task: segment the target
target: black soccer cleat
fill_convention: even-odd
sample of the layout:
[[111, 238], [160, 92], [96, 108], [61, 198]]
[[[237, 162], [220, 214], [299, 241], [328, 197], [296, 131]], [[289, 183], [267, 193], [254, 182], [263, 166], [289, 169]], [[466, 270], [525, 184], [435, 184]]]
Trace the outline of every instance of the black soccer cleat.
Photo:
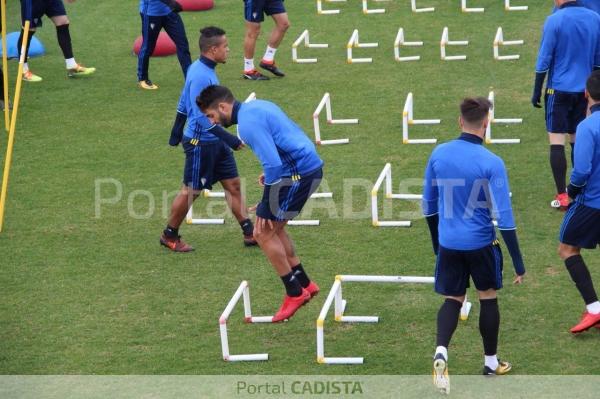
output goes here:
[[244, 71], [243, 76], [244, 79], [257, 81], [260, 80], [270, 80], [270, 78], [262, 74], [256, 70], [255, 69], [251, 71]]
[[279, 77], [284, 77], [285, 75], [275, 64], [274, 62], [270, 62], [261, 61], [259, 65], [262, 68], [270, 72]]

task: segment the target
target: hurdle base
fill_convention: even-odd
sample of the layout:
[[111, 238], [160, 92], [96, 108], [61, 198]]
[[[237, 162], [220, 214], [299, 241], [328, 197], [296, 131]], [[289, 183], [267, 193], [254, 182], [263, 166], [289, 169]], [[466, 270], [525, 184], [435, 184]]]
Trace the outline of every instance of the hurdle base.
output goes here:
[[340, 12], [340, 10], [321, 10], [323, 11], [318, 11], [317, 14], [322, 15], [326, 15], [339, 14]]
[[419, 56], [408, 56], [406, 57], [395, 57], [395, 61], [402, 62], [412, 61], [416, 61], [420, 60], [421, 57]]
[[517, 144], [521, 142], [521, 140], [519, 139], [492, 139], [490, 140], [486, 140], [486, 144]]
[[369, 10], [363, 10], [363, 14], [367, 15], [368, 14], [381, 14], [386, 12], [386, 10], [384, 9], [371, 9]]
[[269, 357], [268, 354], [246, 354], [242, 355], [231, 355], [227, 357], [224, 357], [224, 360], [228, 362], [249, 361], [267, 361]]
[[467, 58], [466, 54], [461, 56], [447, 56], [442, 58], [442, 60], [446, 61], [461, 60], [466, 60]]
[[206, 219], [194, 218], [192, 219], [186, 219], [186, 224], [195, 225], [215, 225], [224, 224], [225, 220], [223, 219]]
[[507, 56], [500, 56], [494, 58], [497, 60], [518, 60], [520, 59], [520, 55], [509, 55]]
[[252, 316], [244, 319], [245, 322], [248, 323], [272, 323], [273, 316]]
[[377, 221], [373, 222], [373, 227], [409, 227], [411, 226], [411, 222], [409, 221]]
[[423, 195], [419, 194], [390, 194], [385, 196], [387, 197], [386, 198], [391, 199], [395, 199], [414, 200], [421, 200]]
[[464, 13], [482, 13], [486, 10], [483, 8], [463, 8], [460, 10]]
[[350, 323], [378, 323], [379, 321], [379, 317], [377, 316], [339, 316], [341, 317], [336, 317], [335, 320], [339, 322]]
[[435, 144], [437, 143], [437, 139], [409, 139], [407, 140], [403, 140], [403, 143], [406, 144]]
[[411, 10], [416, 13], [433, 12], [435, 11], [435, 7], [427, 7], [425, 8], [415, 9]]
[[505, 7], [505, 10], [508, 11], [526, 11], [528, 10], [528, 6], [512, 6], [510, 7]]
[[361, 357], [323, 357], [325, 358], [318, 359], [318, 363], [325, 364], [363, 364], [365, 358]]
[[290, 225], [295, 226], [319, 226], [320, 224], [320, 220], [291, 220], [286, 224]]
[[354, 118], [355, 119], [335, 119], [327, 120], [327, 123], [330, 124], [358, 124], [359, 122], [359, 120]]
[[348, 139], [335, 139], [333, 140], [326, 140], [316, 141], [317, 145], [330, 145], [343, 144], [347, 144], [351, 141]]
[[307, 58], [303, 59], [294, 59], [293, 62], [298, 63], [306, 63], [304, 64], [311, 63], [317, 63], [318, 60], [315, 58]]
[[347, 63], [349, 64], [358, 63], [372, 63], [372, 58], [353, 58], [351, 59], [347, 59]]

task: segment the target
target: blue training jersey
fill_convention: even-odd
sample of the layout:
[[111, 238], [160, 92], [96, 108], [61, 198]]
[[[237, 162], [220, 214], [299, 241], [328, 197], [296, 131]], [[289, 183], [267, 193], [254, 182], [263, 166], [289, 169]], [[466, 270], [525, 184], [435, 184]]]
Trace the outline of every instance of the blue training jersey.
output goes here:
[[489, 245], [496, 239], [495, 229], [491, 221], [496, 218], [499, 229], [506, 230], [516, 229], [512, 212], [508, 179], [505, 167], [502, 159], [485, 148], [480, 138], [474, 135], [463, 133], [460, 138], [437, 146], [432, 153], [426, 167], [422, 205], [424, 215], [428, 216], [439, 213], [439, 244], [448, 249], [463, 250], [473, 250]]
[[576, 140], [574, 160], [574, 166], [571, 176], [571, 184], [581, 187], [584, 187], [580, 195], [577, 196], [576, 201], [592, 208], [600, 209], [600, 105], [594, 105], [591, 110], [592, 114], [579, 124], [576, 131]]
[[213, 125], [201, 111], [196, 103], [196, 99], [205, 88], [211, 85], [218, 85], [219, 81], [215, 71], [216, 63], [202, 56], [201, 58], [192, 63], [187, 72], [184, 86], [179, 101], [177, 112], [187, 115], [187, 123], [183, 135], [191, 139], [195, 138], [204, 141], [218, 141], [219, 139], [211, 133], [207, 132]]
[[[579, 1], [583, 6], [596, 12], [600, 15], [600, 0], [579, 0]], [[554, 5], [553, 12], [556, 12], [559, 8], [555, 6]]]
[[564, 4], [561, 8], [547, 18], [544, 25], [541, 42], [536, 65], [536, 72], [548, 72], [547, 88], [567, 92], [579, 93], [585, 91], [585, 82], [595, 66], [600, 66], [600, 15], [582, 6], [580, 1]]
[[167, 6], [163, 1], [159, 0], [140, 0], [139, 12], [145, 15], [152, 16], [163, 16], [168, 15], [171, 11], [170, 7]]
[[323, 162], [318, 155], [314, 145], [299, 126], [294, 122], [274, 103], [262, 100], [256, 100], [243, 104], [235, 103], [233, 121], [238, 124], [238, 135], [253, 151], [261, 163], [265, 177], [265, 184], [273, 184], [278, 182], [282, 177], [301, 176], [308, 174], [322, 167]]

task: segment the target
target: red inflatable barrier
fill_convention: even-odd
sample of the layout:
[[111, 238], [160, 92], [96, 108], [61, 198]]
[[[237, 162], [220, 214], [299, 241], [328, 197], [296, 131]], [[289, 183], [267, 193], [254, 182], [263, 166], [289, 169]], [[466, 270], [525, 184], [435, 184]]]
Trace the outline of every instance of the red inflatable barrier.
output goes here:
[[181, 5], [184, 11], [203, 11], [212, 9], [214, 6], [214, 0], [177, 0]]
[[[156, 46], [151, 56], [159, 57], [162, 56], [168, 56], [176, 54], [176, 48], [175, 44], [167, 34], [163, 31], [160, 31]], [[133, 50], [136, 55], [138, 55], [142, 44], [142, 36], [139, 36], [134, 43]]]

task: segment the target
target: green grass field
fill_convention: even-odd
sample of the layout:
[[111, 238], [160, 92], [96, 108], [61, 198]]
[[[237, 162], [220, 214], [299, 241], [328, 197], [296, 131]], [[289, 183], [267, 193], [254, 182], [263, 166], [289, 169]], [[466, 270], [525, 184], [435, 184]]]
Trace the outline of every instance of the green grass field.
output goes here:
[[[334, 117], [360, 119], [360, 125], [323, 127], [323, 138], [350, 137], [350, 145], [321, 147], [327, 186], [334, 194], [334, 203], [314, 210], [311, 217], [322, 219], [320, 227], [289, 227], [308, 274], [320, 284], [323, 292], [288, 323], [277, 325], [245, 325], [238, 307], [229, 322], [231, 353], [269, 352], [269, 362], [228, 364], [222, 361], [217, 319], [242, 279], [250, 281], [254, 314], [273, 314], [284, 295], [281, 283], [258, 248], [243, 248], [238, 225], [228, 214], [225, 226], [184, 226], [181, 233], [197, 250], [190, 254], [171, 254], [157, 244], [172, 198], [180, 184], [183, 161], [181, 149], [166, 145], [183, 79], [176, 58], [151, 59], [150, 76], [161, 88], [153, 93], [136, 88], [136, 60], [130, 49], [141, 28], [136, 1], [80, 1], [68, 6], [76, 59], [98, 71], [88, 79], [68, 80], [50, 20], [36, 35], [46, 44], [46, 56], [30, 60], [31, 69], [45, 79], [41, 84], [24, 84], [4, 227], [0, 240], [0, 374], [429, 374], [439, 299], [430, 286], [347, 284], [348, 314], [380, 315], [379, 325], [338, 325], [329, 316], [325, 326], [327, 356], [365, 356], [363, 366], [325, 366], [316, 363], [315, 321], [336, 274], [433, 275], [434, 258], [425, 221], [415, 216], [412, 228], [373, 228], [369, 216], [369, 190], [386, 162], [392, 163], [396, 187], [404, 179], [420, 179], [433, 145], [402, 145], [401, 114], [407, 92], [415, 93], [415, 118], [442, 118], [441, 125], [413, 128], [413, 137], [437, 137], [442, 143], [457, 136], [458, 103], [466, 95], [484, 95], [495, 89], [498, 117], [523, 117], [523, 125], [495, 126], [495, 136], [521, 138], [522, 144], [489, 146], [505, 160], [510, 175], [513, 203], [528, 275], [525, 286], [512, 286], [513, 269], [509, 256], [505, 256], [505, 288], [499, 293], [502, 316], [499, 355], [513, 363], [516, 374], [599, 374], [599, 363], [585, 361], [599, 340], [598, 330], [572, 338], [567, 329], [578, 320], [583, 304], [555, 250], [562, 214], [548, 207], [554, 191], [548, 160], [542, 110], [534, 110], [529, 103], [541, 26], [551, 7], [550, 1], [529, 1], [529, 12], [504, 12], [502, 0], [472, 0], [473, 5], [487, 8], [484, 14], [461, 14], [458, 1], [422, 0], [420, 6], [436, 6], [435, 13], [412, 14], [408, 0], [371, 5], [388, 9], [384, 15], [362, 15], [359, 0], [333, 4], [343, 12], [333, 16], [317, 16], [314, 0], [286, 0], [292, 25], [276, 57], [287, 78], [254, 83], [241, 79], [243, 27], [242, 1], [220, 0], [212, 12], [183, 14], [194, 58], [197, 54], [198, 29], [211, 23], [227, 30], [231, 49], [229, 62], [217, 70], [221, 80], [242, 100], [251, 92], [277, 103], [312, 136], [312, 113], [325, 91], [332, 93]], [[453, 374], [478, 374], [482, 364], [482, 348], [477, 323], [479, 306], [475, 299], [471, 318], [459, 325], [451, 349]], [[235, 154], [250, 204], [259, 200], [262, 190], [254, 183], [261, 169], [250, 150]], [[492, 59], [492, 43], [497, 27], [503, 26], [506, 40], [525, 39], [525, 45], [506, 49], [521, 54], [519, 61], [498, 62]], [[404, 50], [422, 57], [418, 62], [398, 63], [393, 60], [393, 42], [399, 26], [405, 28], [407, 40], [423, 40], [426, 46]], [[320, 58], [318, 64], [292, 64], [291, 44], [305, 28], [310, 30], [312, 42], [330, 44], [328, 49], [300, 49], [301, 55]], [[374, 57], [374, 63], [347, 65], [345, 44], [356, 27], [363, 42], [379, 42], [379, 48], [355, 50], [358, 57]], [[99, 179], [116, 179], [123, 191], [117, 204], [103, 204], [96, 218], [95, 197]], [[439, 40], [444, 25], [449, 27], [451, 40], [470, 40], [469, 46], [449, 48], [451, 54], [468, 54], [468, 61], [442, 62], [439, 58]], [[226, 212], [221, 199], [197, 201], [195, 214]], [[396, 200], [389, 210], [391, 219], [418, 210], [418, 204]], [[9, 32], [19, 27], [18, 1], [8, 3]], [[585, 257], [596, 280], [600, 281], [598, 253], [586, 252]], [[103, 199], [117, 195], [114, 184], [99, 185]], [[265, 33], [257, 46], [257, 60], [265, 49]], [[10, 62], [12, 94], [17, 64]], [[7, 136], [0, 134], [2, 164]]]

